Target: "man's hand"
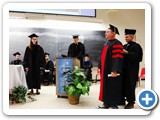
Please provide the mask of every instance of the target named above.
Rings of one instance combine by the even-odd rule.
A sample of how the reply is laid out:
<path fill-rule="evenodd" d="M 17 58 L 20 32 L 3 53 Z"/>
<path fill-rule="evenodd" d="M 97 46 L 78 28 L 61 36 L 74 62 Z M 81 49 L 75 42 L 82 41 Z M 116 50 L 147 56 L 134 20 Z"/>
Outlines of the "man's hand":
<path fill-rule="evenodd" d="M 50 72 L 50 70 L 45 70 L 45 72 Z"/>
<path fill-rule="evenodd" d="M 117 77 L 118 76 L 117 72 L 111 72 L 111 77 Z"/>
<path fill-rule="evenodd" d="M 30 71 L 29 70 L 28 66 L 26 69 L 25 67 L 26 72 Z"/>
<path fill-rule="evenodd" d="M 100 74 L 100 69 L 99 70 L 98 68 L 97 73 Z"/>
<path fill-rule="evenodd" d="M 123 50 L 123 54 L 128 54 L 128 51 L 124 49 Z"/>
<path fill-rule="evenodd" d="M 40 67 L 40 70 L 44 70 L 44 68 L 42 67 Z"/>

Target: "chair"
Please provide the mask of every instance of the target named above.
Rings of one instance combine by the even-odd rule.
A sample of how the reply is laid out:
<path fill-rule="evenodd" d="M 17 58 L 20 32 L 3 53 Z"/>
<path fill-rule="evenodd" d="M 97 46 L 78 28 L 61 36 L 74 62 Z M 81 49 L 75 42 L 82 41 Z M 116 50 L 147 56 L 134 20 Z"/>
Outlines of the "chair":
<path fill-rule="evenodd" d="M 140 82 L 142 79 L 145 80 L 145 68 L 142 68 L 139 76 L 139 85 L 140 87 Z"/>

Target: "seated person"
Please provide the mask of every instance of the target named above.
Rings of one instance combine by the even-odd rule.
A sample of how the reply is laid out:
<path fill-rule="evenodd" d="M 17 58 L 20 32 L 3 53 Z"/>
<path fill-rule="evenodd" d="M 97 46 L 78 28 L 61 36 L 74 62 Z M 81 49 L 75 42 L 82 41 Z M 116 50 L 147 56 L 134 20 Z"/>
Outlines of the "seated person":
<path fill-rule="evenodd" d="M 83 61 L 83 67 L 82 67 L 85 71 L 87 78 L 87 80 L 91 81 L 92 79 L 92 72 L 91 68 L 94 67 L 92 65 L 92 61 L 91 63 L 90 58 L 88 54 L 86 54 Z"/>
<path fill-rule="evenodd" d="M 15 60 L 11 61 L 11 64 L 16 65 L 22 65 L 22 61 L 20 59 L 20 55 L 22 55 L 18 52 L 17 52 L 13 54 L 15 56 Z"/>
<path fill-rule="evenodd" d="M 54 78 L 53 74 L 54 70 L 54 66 L 53 62 L 49 59 L 49 55 L 51 55 L 49 53 L 45 53 L 45 62 L 44 69 L 41 74 L 41 77 L 42 83 L 46 83 L 46 85 L 52 84 L 53 82 L 53 76 Z"/>

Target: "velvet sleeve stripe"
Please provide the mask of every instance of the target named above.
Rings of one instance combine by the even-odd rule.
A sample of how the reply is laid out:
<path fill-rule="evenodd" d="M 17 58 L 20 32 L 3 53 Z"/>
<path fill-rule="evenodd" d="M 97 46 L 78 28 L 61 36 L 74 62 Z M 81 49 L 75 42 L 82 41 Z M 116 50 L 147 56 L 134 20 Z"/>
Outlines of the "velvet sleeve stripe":
<path fill-rule="evenodd" d="M 114 54 L 116 55 L 112 55 L 112 58 L 121 58 L 122 60 L 123 56 L 124 55 L 118 54 Z"/>
<path fill-rule="evenodd" d="M 120 44 L 116 44 L 112 46 L 114 47 L 112 48 L 116 48 L 123 49 L 123 46 Z"/>
<path fill-rule="evenodd" d="M 116 49 L 111 51 L 113 52 L 111 53 L 123 53 L 123 50 L 121 49 Z"/>

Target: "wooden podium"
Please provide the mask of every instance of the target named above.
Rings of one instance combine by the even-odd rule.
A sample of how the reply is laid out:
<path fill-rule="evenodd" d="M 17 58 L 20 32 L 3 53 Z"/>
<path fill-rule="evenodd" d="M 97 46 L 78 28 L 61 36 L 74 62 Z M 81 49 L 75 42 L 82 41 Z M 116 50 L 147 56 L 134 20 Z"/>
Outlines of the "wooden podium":
<path fill-rule="evenodd" d="M 67 96 L 66 92 L 63 90 L 62 85 L 63 87 L 66 83 L 66 80 L 65 79 L 62 75 L 66 67 L 70 67 L 71 69 L 71 71 L 73 71 L 75 66 L 79 66 L 80 68 L 80 61 L 76 58 L 69 58 L 65 57 L 67 58 L 56 58 L 56 93 L 57 97 L 63 97 Z"/>

